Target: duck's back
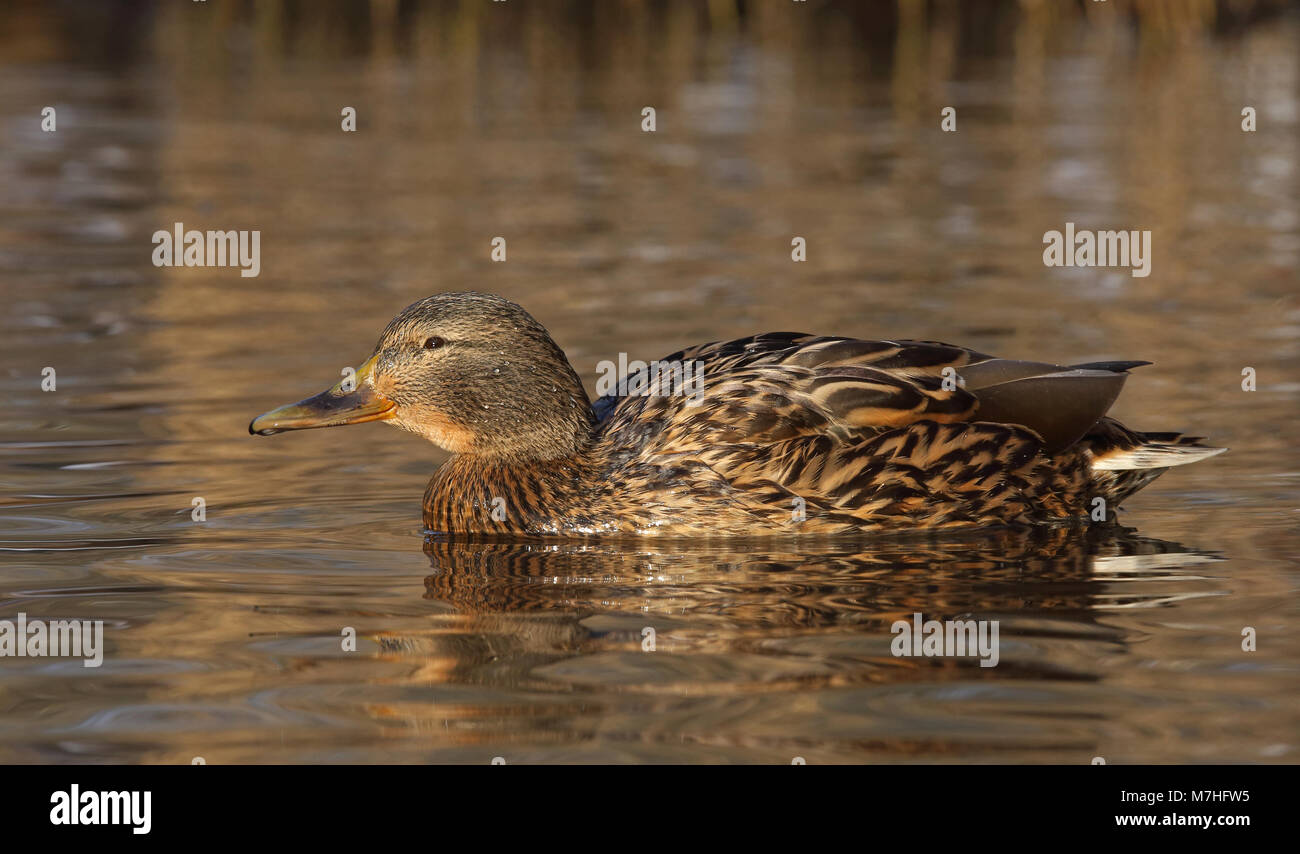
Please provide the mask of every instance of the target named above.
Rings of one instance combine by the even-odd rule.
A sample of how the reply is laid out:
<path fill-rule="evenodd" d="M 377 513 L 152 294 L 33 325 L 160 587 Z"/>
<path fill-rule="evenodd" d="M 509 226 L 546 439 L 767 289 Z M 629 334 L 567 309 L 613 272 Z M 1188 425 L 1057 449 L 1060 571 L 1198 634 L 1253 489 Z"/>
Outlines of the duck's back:
<path fill-rule="evenodd" d="M 600 496 L 634 528 L 676 533 L 794 533 L 1028 523 L 1095 515 L 1100 498 L 1106 511 L 1168 467 L 1218 453 L 1175 434 L 1138 434 L 1103 417 L 1121 390 L 1129 369 L 1145 362 L 1112 362 L 1070 366 L 1007 360 L 939 342 L 861 340 L 790 333 L 772 333 L 700 346 L 664 357 L 596 403 L 600 456 L 608 463 Z"/>

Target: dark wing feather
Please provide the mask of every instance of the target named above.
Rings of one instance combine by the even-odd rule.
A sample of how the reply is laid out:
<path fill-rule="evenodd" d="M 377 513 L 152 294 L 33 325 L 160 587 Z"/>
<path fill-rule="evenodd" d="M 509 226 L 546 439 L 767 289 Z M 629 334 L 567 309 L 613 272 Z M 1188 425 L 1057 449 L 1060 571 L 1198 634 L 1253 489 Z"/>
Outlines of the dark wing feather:
<path fill-rule="evenodd" d="M 1103 371 L 1067 369 L 1018 379 L 989 386 L 976 391 L 980 404 L 978 417 L 980 421 L 1022 425 L 1031 429 L 1044 439 L 1044 452 L 1051 454 L 1061 451 L 1077 441 L 1107 412 L 1119 394 L 1127 375 Z"/>
<path fill-rule="evenodd" d="M 1101 362 L 1065 367 L 1054 364 L 997 359 L 990 359 L 964 367 L 960 372 L 966 389 L 973 392 L 979 400 L 978 421 L 1023 425 L 1043 437 L 1047 454 L 1055 453 L 1072 445 L 1107 412 L 1121 391 L 1127 376 L 1126 370 L 1149 362 Z"/>

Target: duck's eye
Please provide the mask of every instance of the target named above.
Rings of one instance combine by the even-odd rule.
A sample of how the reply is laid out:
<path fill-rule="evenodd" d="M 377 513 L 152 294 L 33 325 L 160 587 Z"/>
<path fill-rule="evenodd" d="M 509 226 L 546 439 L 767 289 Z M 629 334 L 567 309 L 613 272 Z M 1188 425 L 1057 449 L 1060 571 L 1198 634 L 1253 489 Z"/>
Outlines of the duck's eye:
<path fill-rule="evenodd" d="M 437 349 L 445 345 L 446 341 L 442 338 L 437 336 L 432 336 L 425 340 L 423 347 L 428 350 Z"/>

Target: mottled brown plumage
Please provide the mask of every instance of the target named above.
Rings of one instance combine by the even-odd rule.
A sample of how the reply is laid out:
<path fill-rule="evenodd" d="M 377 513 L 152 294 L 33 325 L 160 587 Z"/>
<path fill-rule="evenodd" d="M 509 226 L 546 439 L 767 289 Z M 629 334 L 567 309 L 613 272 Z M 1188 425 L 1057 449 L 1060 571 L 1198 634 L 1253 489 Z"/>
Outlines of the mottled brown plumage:
<path fill-rule="evenodd" d="M 540 324 L 513 302 L 483 293 L 435 295 L 410 306 L 388 325 L 353 389 L 340 387 L 257 418 L 249 428 L 256 433 L 384 419 L 431 439 L 454 455 L 431 479 L 424 501 L 424 522 L 431 530 L 460 533 L 577 536 L 614 535 L 750 536 L 1036 524 L 1104 515 L 1167 468 L 1219 453 L 1177 434 L 1136 434 L 1104 416 L 1136 361 L 1067 366 L 1000 359 L 938 342 L 882 341 L 776 333 L 688 348 L 657 362 L 663 369 L 623 395 L 607 394 L 592 405 L 571 365 Z"/>

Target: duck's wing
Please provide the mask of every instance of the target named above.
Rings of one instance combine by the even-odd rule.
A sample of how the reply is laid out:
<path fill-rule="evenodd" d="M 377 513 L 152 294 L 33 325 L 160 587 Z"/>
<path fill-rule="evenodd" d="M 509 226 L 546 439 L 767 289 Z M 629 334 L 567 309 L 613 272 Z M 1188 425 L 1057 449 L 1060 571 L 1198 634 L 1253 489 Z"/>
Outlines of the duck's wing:
<path fill-rule="evenodd" d="M 1049 454 L 1073 444 L 1108 410 L 1122 387 L 1128 369 L 1144 362 L 1111 362 L 1069 366 L 1001 359 L 961 347 L 933 341 L 872 341 L 791 333 L 771 333 L 692 347 L 660 359 L 643 394 L 609 395 L 594 404 L 606 432 L 640 431 L 641 441 L 653 436 L 660 452 L 684 452 L 722 444 L 769 444 L 803 436 L 820 435 L 850 443 L 922 421 L 947 423 L 979 421 L 1022 425 L 1040 435 Z"/>

